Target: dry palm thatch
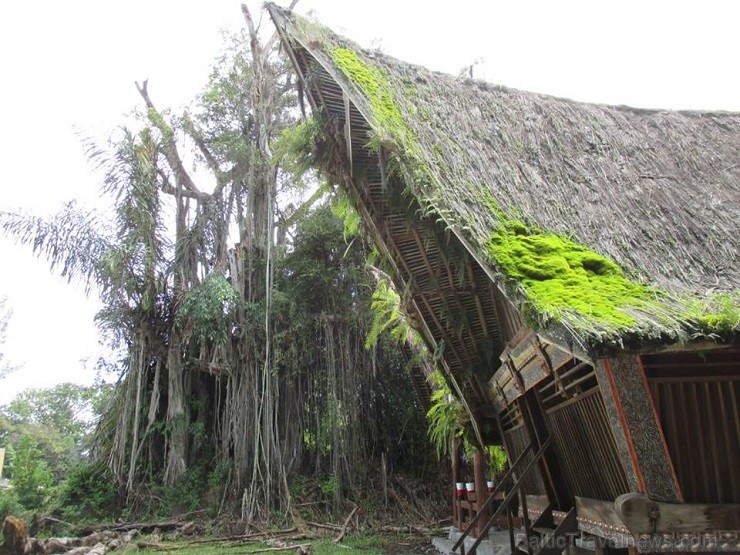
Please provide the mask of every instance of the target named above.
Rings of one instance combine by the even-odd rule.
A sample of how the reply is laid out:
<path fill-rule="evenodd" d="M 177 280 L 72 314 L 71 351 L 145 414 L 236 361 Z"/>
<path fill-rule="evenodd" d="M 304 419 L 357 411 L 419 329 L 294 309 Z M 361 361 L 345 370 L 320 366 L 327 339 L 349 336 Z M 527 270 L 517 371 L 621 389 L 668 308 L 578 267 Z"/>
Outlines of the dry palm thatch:
<path fill-rule="evenodd" d="M 390 259 L 398 282 L 412 290 L 412 304 L 428 342 L 446 348 L 445 360 L 453 376 L 477 374 L 490 365 L 524 320 L 541 333 L 592 359 L 612 349 L 689 341 L 697 338 L 736 341 L 740 316 L 740 280 L 737 237 L 740 226 L 740 114 L 656 111 L 581 103 L 439 74 L 362 48 L 319 25 L 268 3 L 271 14 L 312 105 L 324 120 L 323 144 L 334 148 L 323 160 L 324 170 L 349 190 L 369 231 Z"/>

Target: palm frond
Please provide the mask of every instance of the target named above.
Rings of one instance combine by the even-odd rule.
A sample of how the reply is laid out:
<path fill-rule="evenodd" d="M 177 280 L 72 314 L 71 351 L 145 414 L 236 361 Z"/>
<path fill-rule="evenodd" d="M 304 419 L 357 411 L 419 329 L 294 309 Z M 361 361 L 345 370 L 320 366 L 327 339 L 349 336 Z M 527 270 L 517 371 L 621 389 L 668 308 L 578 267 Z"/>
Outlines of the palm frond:
<path fill-rule="evenodd" d="M 82 209 L 75 201 L 68 203 L 55 215 L 47 219 L 25 213 L 21 211 L 0 211 L 0 228 L 4 234 L 21 244 L 31 246 L 34 254 L 48 260 L 52 270 L 69 280 L 81 279 L 87 293 L 93 285 L 102 285 L 104 280 L 101 271 L 100 261 L 112 245 L 112 231 L 95 211 Z"/>

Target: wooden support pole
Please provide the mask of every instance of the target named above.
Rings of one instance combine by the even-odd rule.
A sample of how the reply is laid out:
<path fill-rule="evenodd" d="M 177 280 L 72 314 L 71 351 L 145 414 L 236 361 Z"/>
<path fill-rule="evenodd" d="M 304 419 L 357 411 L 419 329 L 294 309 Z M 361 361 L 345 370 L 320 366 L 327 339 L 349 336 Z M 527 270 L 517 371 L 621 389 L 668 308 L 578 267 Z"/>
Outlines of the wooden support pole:
<path fill-rule="evenodd" d="M 452 442 L 451 455 L 452 479 L 452 494 L 453 521 L 459 530 L 462 530 L 462 518 L 460 505 L 457 498 L 456 485 L 460 481 L 460 467 L 459 438 L 455 437 Z"/>
<path fill-rule="evenodd" d="M 486 476 L 487 460 L 486 453 L 483 449 L 479 448 L 475 451 L 474 460 L 474 476 L 477 510 L 481 508 L 488 498 L 486 483 Z M 483 514 L 479 519 L 475 532 L 478 536 L 483 527 L 488 521 L 490 514 Z M 486 513 L 490 512 L 486 509 Z"/>

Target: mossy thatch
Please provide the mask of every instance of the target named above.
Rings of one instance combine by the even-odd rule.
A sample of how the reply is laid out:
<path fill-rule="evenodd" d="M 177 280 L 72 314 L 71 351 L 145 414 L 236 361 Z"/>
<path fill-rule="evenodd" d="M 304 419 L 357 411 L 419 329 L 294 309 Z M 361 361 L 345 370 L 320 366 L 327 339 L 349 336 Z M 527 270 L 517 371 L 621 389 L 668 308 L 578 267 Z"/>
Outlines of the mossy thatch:
<path fill-rule="evenodd" d="M 737 241 L 740 229 L 740 115 L 732 113 L 646 110 L 582 103 L 443 75 L 363 49 L 321 27 L 302 24 L 300 17 L 272 5 L 268 6 L 290 48 L 304 50 L 350 98 L 368 122 L 367 149 L 380 148 L 371 135 L 379 136 L 405 189 L 426 214 L 444 222 L 524 314 L 528 314 L 536 328 L 562 324 L 588 345 L 639 338 L 668 342 L 690 339 L 699 335 L 726 339 L 736 334 L 740 323 L 740 278 Z"/>

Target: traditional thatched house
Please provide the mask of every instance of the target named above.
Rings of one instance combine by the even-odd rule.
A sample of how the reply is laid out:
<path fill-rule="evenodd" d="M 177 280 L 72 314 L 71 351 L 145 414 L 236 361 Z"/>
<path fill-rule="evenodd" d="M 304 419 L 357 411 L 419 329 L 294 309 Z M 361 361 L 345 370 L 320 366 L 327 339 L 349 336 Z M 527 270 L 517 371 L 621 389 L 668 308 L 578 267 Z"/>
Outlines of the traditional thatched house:
<path fill-rule="evenodd" d="M 740 115 L 725 113 L 667 112 L 587 104 L 453 78 L 362 49 L 320 26 L 273 5 L 267 5 L 308 100 L 322 124 L 321 166 L 349 193 L 377 245 L 390 263 L 398 289 L 407 292 L 407 307 L 429 347 L 438 354 L 447 379 L 469 408 L 479 441 L 504 444 L 512 462 L 525 513 L 556 526 L 567 521 L 582 531 L 624 546 L 638 538 L 640 551 L 682 550 L 680 541 L 693 541 L 697 551 L 740 550 L 740 377 L 738 235 L 740 224 Z"/>

